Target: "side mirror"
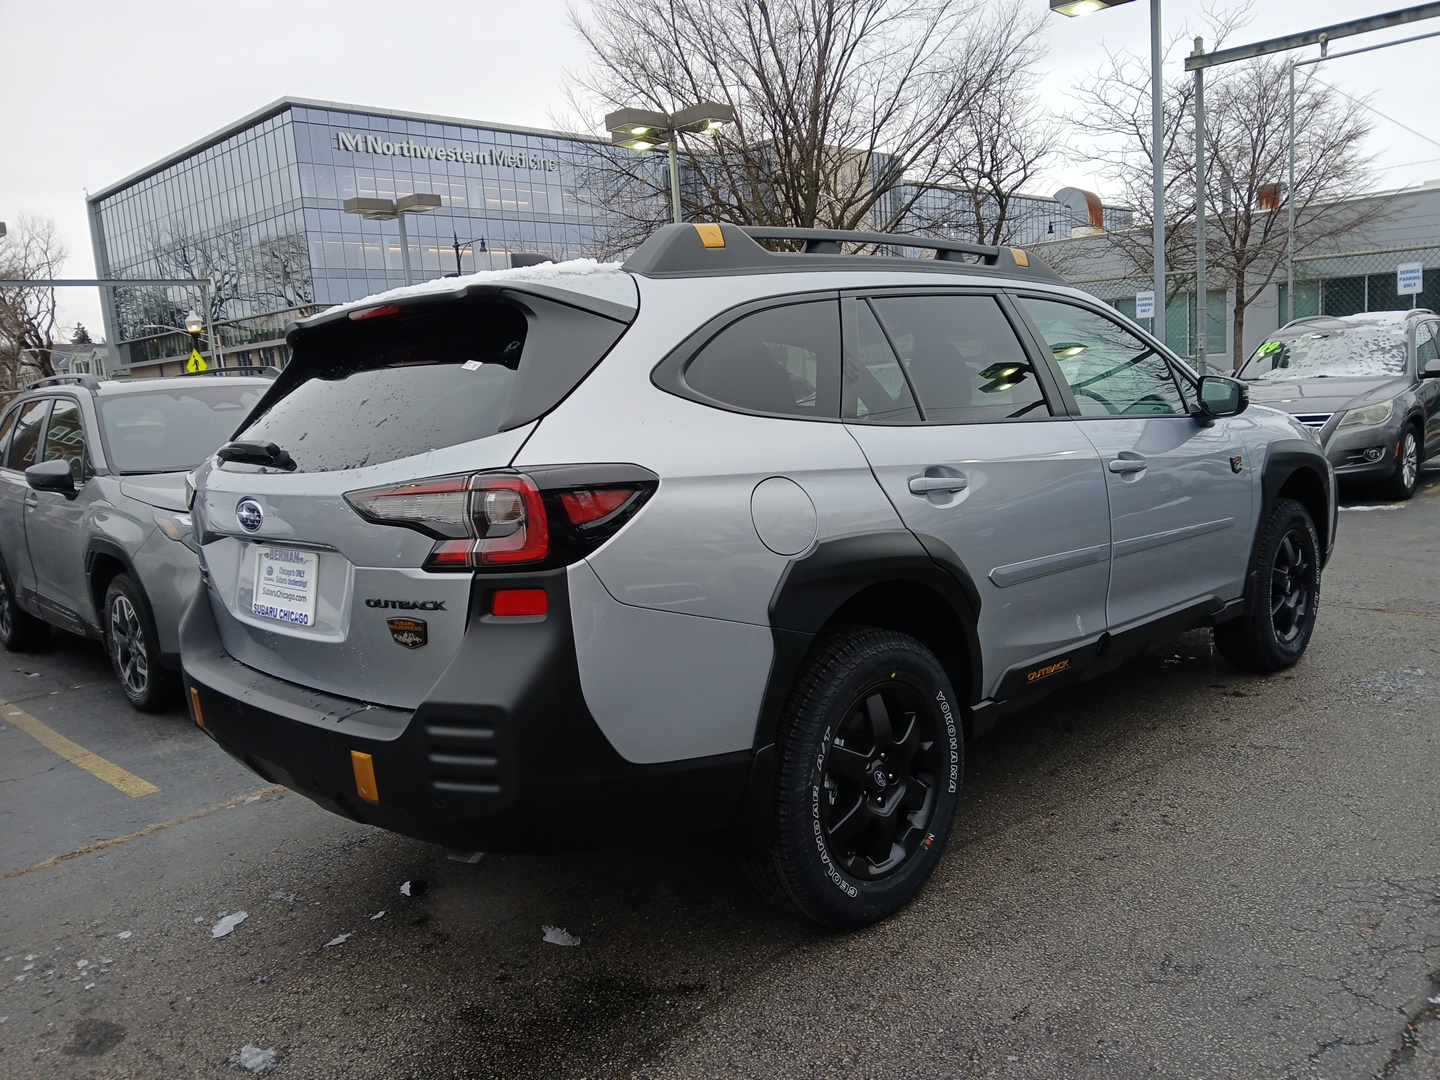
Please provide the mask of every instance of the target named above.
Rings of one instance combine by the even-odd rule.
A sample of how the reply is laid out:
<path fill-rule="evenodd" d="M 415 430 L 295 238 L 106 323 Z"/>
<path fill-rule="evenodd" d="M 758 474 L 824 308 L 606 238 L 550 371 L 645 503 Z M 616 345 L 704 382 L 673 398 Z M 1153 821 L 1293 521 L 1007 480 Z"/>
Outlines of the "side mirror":
<path fill-rule="evenodd" d="M 1440 378 L 1440 359 L 1432 359 L 1425 364 L 1420 373 L 1420 379 Z"/>
<path fill-rule="evenodd" d="M 56 459 L 42 462 L 28 467 L 25 471 L 26 480 L 30 487 L 37 491 L 56 492 L 71 500 L 77 496 L 71 465 L 68 461 Z"/>
<path fill-rule="evenodd" d="M 1248 387 L 1242 381 L 1224 376 L 1208 375 L 1201 378 L 1198 389 L 1199 408 L 1202 416 L 1208 418 L 1219 418 L 1237 415 L 1245 410 L 1249 405 Z"/>

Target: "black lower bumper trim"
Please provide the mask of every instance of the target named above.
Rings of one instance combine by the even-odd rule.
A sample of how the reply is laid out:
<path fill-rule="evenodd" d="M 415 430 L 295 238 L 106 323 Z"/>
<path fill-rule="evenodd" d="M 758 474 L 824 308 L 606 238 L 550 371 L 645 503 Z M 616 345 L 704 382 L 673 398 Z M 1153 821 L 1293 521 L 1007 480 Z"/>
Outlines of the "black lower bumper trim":
<path fill-rule="evenodd" d="M 532 853 L 574 850 L 729 828 L 735 823 L 754 755 L 750 750 L 707 758 L 640 766 L 620 758 L 585 707 L 575 657 L 564 571 L 477 581 L 477 592 L 503 587 L 545 588 L 550 595 L 550 613 L 542 619 L 498 620 L 472 617 L 460 650 L 425 700 L 414 712 L 375 706 L 287 683 L 234 661 L 221 646 L 208 587 L 199 590 L 180 627 L 186 686 L 197 694 L 206 730 L 226 751 L 272 783 L 279 783 L 346 817 L 456 849 Z M 352 752 L 371 755 L 379 802 L 366 802 L 358 794 Z M 489 611 L 489 595 L 476 595 L 471 611 Z"/>

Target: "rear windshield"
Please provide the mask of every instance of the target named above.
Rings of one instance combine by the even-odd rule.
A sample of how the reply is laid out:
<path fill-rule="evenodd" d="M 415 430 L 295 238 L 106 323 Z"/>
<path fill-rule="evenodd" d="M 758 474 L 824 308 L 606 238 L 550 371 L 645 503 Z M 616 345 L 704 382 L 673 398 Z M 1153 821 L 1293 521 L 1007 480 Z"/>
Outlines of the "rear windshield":
<path fill-rule="evenodd" d="M 97 406 L 106 458 L 111 468 L 123 475 L 186 471 L 195 468 L 220 446 L 262 396 L 267 385 L 241 385 L 220 381 L 174 389 L 137 392 L 98 398 Z"/>
<path fill-rule="evenodd" d="M 619 338 L 625 324 L 544 298 L 526 296 L 522 300 L 492 299 L 453 301 L 360 320 L 343 319 L 299 332 L 293 360 L 277 381 L 265 409 L 235 438 L 277 444 L 291 455 L 300 471 L 333 471 L 371 465 L 490 436 L 539 417 L 569 393 Z"/>

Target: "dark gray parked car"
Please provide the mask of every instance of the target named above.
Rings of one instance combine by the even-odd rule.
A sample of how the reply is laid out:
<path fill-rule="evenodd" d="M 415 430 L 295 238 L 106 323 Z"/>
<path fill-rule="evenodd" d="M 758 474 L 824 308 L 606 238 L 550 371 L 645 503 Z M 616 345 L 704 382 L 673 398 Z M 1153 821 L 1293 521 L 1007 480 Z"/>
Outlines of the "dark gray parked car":
<path fill-rule="evenodd" d="M 1315 431 L 1339 479 L 1377 485 L 1393 498 L 1409 499 L 1415 491 L 1420 463 L 1440 452 L 1440 318 L 1429 308 L 1338 316 L 1314 316 L 1291 321 L 1260 345 L 1238 375 L 1250 385 L 1252 401 L 1287 411 Z"/>
<path fill-rule="evenodd" d="M 233 374 L 102 382 L 88 375 L 42 378 L 13 400 L 0 418 L 0 643 L 9 651 L 32 649 L 43 643 L 50 625 L 103 641 L 131 705 L 142 711 L 156 711 L 173 702 L 178 685 L 178 621 L 198 582 L 197 558 L 189 546 L 186 475 L 232 432 L 271 383 L 269 378 Z"/>

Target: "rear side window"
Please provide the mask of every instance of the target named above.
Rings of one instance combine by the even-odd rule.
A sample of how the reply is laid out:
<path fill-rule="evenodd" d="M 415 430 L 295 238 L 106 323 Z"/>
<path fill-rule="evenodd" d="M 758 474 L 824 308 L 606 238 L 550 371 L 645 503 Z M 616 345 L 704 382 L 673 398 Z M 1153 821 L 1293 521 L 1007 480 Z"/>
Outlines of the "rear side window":
<path fill-rule="evenodd" d="M 683 380 L 692 391 L 713 402 L 751 412 L 798 417 L 833 419 L 838 416 L 840 338 L 837 302 L 830 300 L 787 305 L 753 312 L 728 325 L 706 343 L 685 368 Z"/>
<path fill-rule="evenodd" d="M 927 295 L 878 297 L 870 301 L 895 351 L 927 423 L 987 422 L 1049 415 L 1044 397 L 1019 339 L 994 297 L 979 295 Z"/>
<path fill-rule="evenodd" d="M 547 299 L 514 296 L 450 301 L 360 320 L 344 319 L 300 331 L 294 342 L 294 357 L 237 439 L 274 443 L 287 450 L 301 471 L 329 471 L 362 467 L 487 437 L 534 420 L 555 406 L 588 374 L 626 329 L 625 323 Z"/>
<path fill-rule="evenodd" d="M 6 467 L 17 470 L 23 470 L 36 463 L 38 456 L 40 432 L 45 413 L 51 402 L 47 399 L 40 399 L 22 407 L 6 457 Z"/>
<path fill-rule="evenodd" d="M 20 412 L 18 407 L 9 410 L 0 422 L 0 461 L 2 461 L 7 448 L 9 439 Z"/>

